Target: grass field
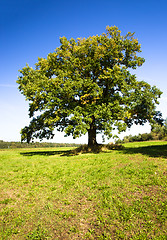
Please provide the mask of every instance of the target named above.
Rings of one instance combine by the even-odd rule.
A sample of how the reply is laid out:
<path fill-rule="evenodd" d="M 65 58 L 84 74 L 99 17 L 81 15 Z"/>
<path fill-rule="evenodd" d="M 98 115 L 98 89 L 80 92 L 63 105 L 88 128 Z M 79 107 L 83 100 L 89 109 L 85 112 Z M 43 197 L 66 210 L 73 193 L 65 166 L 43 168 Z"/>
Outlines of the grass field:
<path fill-rule="evenodd" d="M 48 239 L 60 239 L 65 240 L 71 239 L 114 239 L 167 239 L 167 153 L 167 142 L 142 142 L 124 144 L 125 148 L 121 150 L 112 150 L 96 154 L 90 153 L 72 156 L 69 153 L 68 148 L 26 149 L 14 149 L 0 150 L 0 239 L 10 240 L 31 239 L 37 240 Z"/>

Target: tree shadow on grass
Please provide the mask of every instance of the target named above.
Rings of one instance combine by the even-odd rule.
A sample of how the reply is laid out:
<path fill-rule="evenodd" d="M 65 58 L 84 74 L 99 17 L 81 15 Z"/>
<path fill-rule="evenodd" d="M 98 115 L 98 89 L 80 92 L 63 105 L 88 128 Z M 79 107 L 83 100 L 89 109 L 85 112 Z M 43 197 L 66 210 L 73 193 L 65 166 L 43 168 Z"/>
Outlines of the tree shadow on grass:
<path fill-rule="evenodd" d="M 60 151 L 55 151 L 55 150 L 53 151 L 40 151 L 24 152 L 20 153 L 21 155 L 26 156 L 33 156 L 37 155 L 42 156 L 50 156 L 55 155 L 66 156 L 70 156 L 72 155 L 70 150 L 62 151 L 58 150 Z"/>
<path fill-rule="evenodd" d="M 127 147 L 122 150 L 121 151 L 126 154 L 136 154 L 141 153 L 142 155 L 146 155 L 150 157 L 156 157 L 154 158 L 160 157 L 167 158 L 167 144 L 165 145 L 155 145 L 149 146 L 135 147 L 133 148 Z"/>
<path fill-rule="evenodd" d="M 149 156 L 150 157 L 160 157 L 167 158 L 167 144 L 163 145 L 154 145 L 150 146 L 134 147 L 126 147 L 121 149 L 117 148 L 113 148 L 113 151 L 119 151 L 123 153 L 124 154 L 136 154 L 140 153 L 140 154 Z M 51 156 L 55 155 L 66 156 L 72 156 L 80 154 L 92 153 L 96 153 L 97 154 L 101 152 L 106 153 L 104 152 L 108 153 L 108 151 L 94 151 L 82 152 L 77 150 L 80 148 L 77 148 L 73 150 L 63 150 L 51 151 L 53 150 L 47 151 L 31 151 L 19 153 L 24 156 L 38 156 L 36 155 L 43 156 Z M 112 150 L 111 148 L 110 150 Z"/>
<path fill-rule="evenodd" d="M 86 145 L 82 145 L 79 147 L 75 148 L 71 150 L 66 150 L 59 151 L 61 150 L 53 151 L 32 151 L 24 152 L 20 153 L 21 155 L 26 156 L 42 155 L 47 156 L 55 155 L 66 156 L 75 156 L 75 155 L 91 153 L 97 154 L 101 152 L 106 152 L 108 150 L 118 149 L 122 149 L 122 145 L 112 144 L 107 145 L 103 144 L 98 144 L 92 147 L 89 146 L 85 144 Z"/>

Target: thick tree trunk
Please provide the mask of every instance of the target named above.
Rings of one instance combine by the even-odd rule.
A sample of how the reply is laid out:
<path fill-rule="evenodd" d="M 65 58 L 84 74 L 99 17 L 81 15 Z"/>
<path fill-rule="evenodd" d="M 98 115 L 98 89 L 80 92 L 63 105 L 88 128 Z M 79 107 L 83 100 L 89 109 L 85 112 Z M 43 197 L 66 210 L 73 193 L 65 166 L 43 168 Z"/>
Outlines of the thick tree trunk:
<path fill-rule="evenodd" d="M 96 136 L 96 130 L 95 119 L 93 115 L 92 119 L 92 123 L 90 125 L 90 129 L 88 129 L 88 146 L 92 147 L 93 146 L 97 145 Z"/>

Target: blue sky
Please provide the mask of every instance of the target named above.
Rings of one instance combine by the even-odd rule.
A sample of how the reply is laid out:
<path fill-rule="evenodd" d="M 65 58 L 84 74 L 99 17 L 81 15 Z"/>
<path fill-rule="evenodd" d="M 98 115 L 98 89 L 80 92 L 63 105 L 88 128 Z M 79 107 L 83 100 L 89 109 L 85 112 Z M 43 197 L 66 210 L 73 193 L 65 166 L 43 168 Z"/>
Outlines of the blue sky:
<path fill-rule="evenodd" d="M 142 52 L 140 56 L 144 57 L 146 61 L 142 67 L 135 71 L 135 73 L 138 79 L 147 81 L 150 85 L 155 85 L 163 91 L 160 103 L 157 109 L 163 113 L 163 117 L 167 118 L 167 35 L 167 0 L 161 0 L 157 1 L 153 0 L 119 0 L 115 1 L 111 0 L 90 0 L 80 1 L 73 0 L 69 1 L 45 0 L 0 0 L 0 51 L 1 55 L 0 74 L 0 140 L 12 141 L 20 141 L 20 129 L 29 123 L 28 112 L 28 104 L 18 90 L 16 81 L 19 74 L 18 70 L 24 67 L 27 63 L 33 67 L 39 57 L 46 57 L 48 53 L 53 52 L 55 48 L 59 46 L 59 37 L 65 36 L 68 38 L 86 37 L 103 33 L 107 25 L 111 26 L 115 25 L 125 34 L 128 32 L 135 32 L 135 36 L 141 44 Z M 149 131 L 149 127 L 147 124 L 145 127 L 136 126 L 126 133 L 136 134 Z M 61 133 L 56 133 L 54 140 L 56 142 L 72 142 L 72 137 L 64 138 Z M 74 141 L 83 143 L 87 142 L 87 135 Z M 101 136 L 97 140 L 101 142 Z"/>

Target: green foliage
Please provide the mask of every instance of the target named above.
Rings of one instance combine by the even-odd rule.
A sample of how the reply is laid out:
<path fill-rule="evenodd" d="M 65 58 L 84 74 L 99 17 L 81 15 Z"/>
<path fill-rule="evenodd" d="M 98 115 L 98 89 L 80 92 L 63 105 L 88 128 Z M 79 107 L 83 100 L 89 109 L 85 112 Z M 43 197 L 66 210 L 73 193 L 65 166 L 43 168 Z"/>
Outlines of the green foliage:
<path fill-rule="evenodd" d="M 142 133 L 144 134 L 140 134 L 132 136 L 133 135 L 126 136 L 122 139 L 124 140 L 120 140 L 120 139 L 115 142 L 119 143 L 123 143 L 132 142 L 147 141 L 153 140 L 153 136 L 152 133 Z"/>
<path fill-rule="evenodd" d="M 155 107 L 162 92 L 154 86 L 152 87 L 147 83 L 143 81 L 137 81 L 135 75 L 131 74 L 129 68 L 135 69 L 144 63 L 144 59 L 137 56 L 137 52 L 141 52 L 141 47 L 137 39 L 134 38 L 134 34 L 129 32 L 123 37 L 120 30 L 115 26 L 106 28 L 106 32 L 99 36 L 98 35 L 81 39 L 80 38 L 67 40 L 65 37 L 60 38 L 60 47 L 56 48 L 55 52 L 48 54 L 47 59 L 39 58 L 34 69 L 27 65 L 20 71 L 21 75 L 18 78 L 19 89 L 29 102 L 29 115 L 32 119 L 29 126 L 24 127 L 21 131 L 23 141 L 27 140 L 29 142 L 34 138 L 53 138 L 54 134 L 53 131 L 55 128 L 59 131 L 65 131 L 66 136 L 72 134 L 75 139 L 88 131 L 88 142 L 90 146 L 96 144 L 96 134 L 102 132 L 104 136 L 113 137 L 112 130 L 116 129 L 120 132 L 124 131 L 133 124 L 143 124 L 147 121 L 151 122 L 156 114 Z"/>
<path fill-rule="evenodd" d="M 163 124 L 160 124 L 156 122 L 152 125 L 152 128 L 150 133 L 145 133 L 132 136 L 133 135 L 125 136 L 123 139 L 123 140 L 118 139 L 116 142 L 119 143 L 136 142 L 141 141 L 160 140 L 166 140 L 167 136 L 167 118 L 166 120 L 161 123 Z"/>
<path fill-rule="evenodd" d="M 161 125 L 157 123 L 152 126 L 151 132 L 155 137 L 156 138 L 160 139 L 160 140 L 165 138 L 166 136 L 167 138 L 167 118 L 162 125 Z"/>
<path fill-rule="evenodd" d="M 44 148 L 57 147 L 79 147 L 80 145 L 81 144 L 67 143 L 58 143 L 37 142 L 31 143 L 27 144 L 29 143 L 17 142 L 8 142 L 1 140 L 0 141 L 0 149 L 4 149 L 8 148 L 12 149 L 17 148 L 41 148 L 46 147 Z"/>

